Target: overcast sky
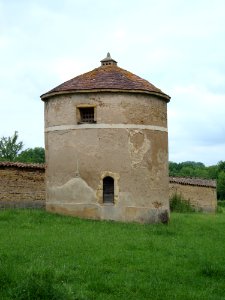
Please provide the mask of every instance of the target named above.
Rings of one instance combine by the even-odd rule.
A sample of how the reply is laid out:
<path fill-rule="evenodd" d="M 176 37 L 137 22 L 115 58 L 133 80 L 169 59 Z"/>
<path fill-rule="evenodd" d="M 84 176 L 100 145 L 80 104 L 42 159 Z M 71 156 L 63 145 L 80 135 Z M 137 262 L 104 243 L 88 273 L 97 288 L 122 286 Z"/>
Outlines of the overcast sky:
<path fill-rule="evenodd" d="M 43 103 L 40 99 L 40 95 L 69 79 L 100 66 L 100 60 L 104 58 L 108 50 L 121 67 L 149 81 L 171 96 L 171 101 L 168 105 L 169 149 L 169 159 L 176 162 L 189 161 L 200 161 L 208 165 L 216 164 L 219 160 L 225 160 L 225 0 L 106 0 L 0 0 L 0 91 L 1 117 L 0 136 L 11 136 L 17 129 L 20 138 L 25 144 L 25 149 L 44 145 L 44 124 Z"/>

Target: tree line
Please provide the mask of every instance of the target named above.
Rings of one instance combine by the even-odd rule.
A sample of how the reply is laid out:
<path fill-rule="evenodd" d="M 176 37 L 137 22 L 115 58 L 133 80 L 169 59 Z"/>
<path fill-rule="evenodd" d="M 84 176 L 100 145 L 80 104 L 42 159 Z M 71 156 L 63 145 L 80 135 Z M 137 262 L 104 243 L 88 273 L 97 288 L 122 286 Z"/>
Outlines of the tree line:
<path fill-rule="evenodd" d="M 209 166 L 205 166 L 203 163 L 199 162 L 188 161 L 179 163 L 173 162 L 169 162 L 169 174 L 170 176 L 181 177 L 189 177 L 198 178 L 209 179 L 213 179 L 217 180 L 217 198 L 220 200 L 225 200 L 225 161 L 220 161 L 215 165 Z"/>
<path fill-rule="evenodd" d="M 225 161 L 220 161 L 215 165 L 210 166 L 206 166 L 200 162 L 187 161 L 179 163 L 173 162 L 169 162 L 169 175 L 179 177 L 188 177 L 208 179 L 213 179 L 217 180 L 217 195 L 219 200 L 225 200 Z M 8 161 L 30 163 L 45 163 L 45 152 L 44 148 L 40 147 L 30 148 L 23 150 L 24 146 L 23 142 L 18 140 L 19 136 L 17 131 L 15 131 L 12 137 L 2 137 L 0 140 L 0 161 Z"/>

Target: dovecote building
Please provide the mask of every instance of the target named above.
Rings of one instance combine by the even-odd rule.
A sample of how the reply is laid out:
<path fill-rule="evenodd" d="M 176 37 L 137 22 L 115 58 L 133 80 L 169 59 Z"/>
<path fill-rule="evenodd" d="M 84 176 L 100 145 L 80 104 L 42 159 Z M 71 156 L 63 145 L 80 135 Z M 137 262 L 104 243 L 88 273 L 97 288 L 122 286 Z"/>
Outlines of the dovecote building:
<path fill-rule="evenodd" d="M 133 221 L 150 223 L 159 222 L 167 222 L 169 215 L 168 143 L 167 120 L 167 107 L 170 97 L 147 81 L 117 66 L 117 62 L 108 53 L 106 58 L 101 61 L 101 66 L 91 71 L 76 77 L 60 85 L 41 96 L 45 104 L 45 123 L 46 169 L 46 210 L 87 218 L 126 221 Z"/>

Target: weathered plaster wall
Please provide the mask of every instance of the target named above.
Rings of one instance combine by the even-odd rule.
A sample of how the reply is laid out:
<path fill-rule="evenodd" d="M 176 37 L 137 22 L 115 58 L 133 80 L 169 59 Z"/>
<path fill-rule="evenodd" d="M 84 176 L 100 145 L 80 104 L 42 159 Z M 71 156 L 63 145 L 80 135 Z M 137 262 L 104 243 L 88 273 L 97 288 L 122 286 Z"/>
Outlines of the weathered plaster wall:
<path fill-rule="evenodd" d="M 14 167 L 6 167 L 2 168 L 0 165 L 0 208 L 19 207 L 23 207 L 38 208 L 45 206 L 45 186 L 44 179 L 45 175 L 44 170 L 30 169 L 25 169 Z"/>
<path fill-rule="evenodd" d="M 170 182 L 169 187 L 169 194 L 171 198 L 174 194 L 176 194 L 181 195 L 184 199 L 190 201 L 190 204 L 194 206 L 197 210 L 201 211 L 212 212 L 216 212 L 217 202 L 216 188 L 212 187 L 198 186 L 173 183 Z"/>
<path fill-rule="evenodd" d="M 52 126 L 77 124 L 77 106 L 86 104 L 87 105 L 92 105 L 97 107 L 97 111 L 96 118 L 97 124 L 141 124 L 167 127 L 167 106 L 166 102 L 154 96 L 135 93 L 116 93 L 102 92 L 100 93 L 86 93 L 62 95 L 58 95 L 51 98 L 45 103 L 45 127 L 47 128 Z"/>
<path fill-rule="evenodd" d="M 152 222 L 160 221 L 161 214 L 169 213 L 168 188 L 168 150 L 166 106 L 166 102 L 154 96 L 137 94 L 119 93 L 83 93 L 70 95 L 54 97 L 46 102 L 45 110 L 47 175 L 47 200 L 46 205 L 47 209 L 97 219 L 107 219 L 127 221 Z M 108 171 L 115 180 L 115 205 L 105 205 L 102 201 L 102 179 Z M 96 124 L 77 124 L 77 108 L 81 105 L 94 105 Z M 76 182 L 77 186 L 86 184 L 92 196 L 91 201 L 87 201 L 84 194 L 74 192 L 72 187 Z M 78 161 L 79 164 L 80 181 L 74 181 Z M 63 202 L 59 200 L 60 189 L 64 189 L 65 198 Z"/>

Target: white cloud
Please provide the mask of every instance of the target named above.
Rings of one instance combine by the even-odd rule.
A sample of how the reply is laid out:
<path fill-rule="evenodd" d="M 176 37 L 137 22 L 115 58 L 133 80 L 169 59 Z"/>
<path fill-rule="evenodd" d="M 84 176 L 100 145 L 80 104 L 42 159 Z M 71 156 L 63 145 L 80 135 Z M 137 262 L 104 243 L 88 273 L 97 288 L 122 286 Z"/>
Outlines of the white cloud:
<path fill-rule="evenodd" d="M 203 87 L 193 85 L 191 86 L 178 86 L 173 88 L 173 97 L 168 109 L 169 115 L 170 152 L 171 160 L 197 160 L 206 159 L 207 164 L 215 163 L 221 159 L 222 152 L 220 148 L 225 146 L 225 94 L 215 94 Z"/>

